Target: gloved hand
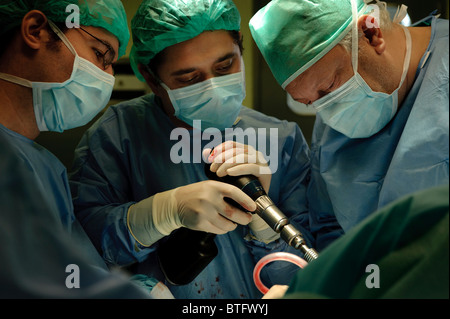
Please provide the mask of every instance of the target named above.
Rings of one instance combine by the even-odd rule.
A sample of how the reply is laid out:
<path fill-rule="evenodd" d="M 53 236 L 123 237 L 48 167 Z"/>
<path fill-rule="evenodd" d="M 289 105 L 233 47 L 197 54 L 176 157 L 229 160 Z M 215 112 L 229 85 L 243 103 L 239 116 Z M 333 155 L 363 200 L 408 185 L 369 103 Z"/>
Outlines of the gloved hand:
<path fill-rule="evenodd" d="M 234 176 L 238 176 L 250 174 L 256 176 L 267 193 L 269 192 L 271 178 L 272 174 L 267 162 L 261 152 L 255 150 L 252 146 L 239 143 L 232 141 L 228 141 L 218 145 L 211 153 L 211 149 L 203 149 L 203 155 L 204 159 L 211 163 L 210 171 L 215 172 L 220 178 L 227 175 Z M 279 234 L 272 230 L 264 220 L 255 213 L 249 226 L 253 234 L 257 240 L 267 243 L 275 240 L 279 238 Z"/>
<path fill-rule="evenodd" d="M 127 221 L 130 232 L 137 241 L 145 246 L 149 246 L 178 228 L 183 227 L 218 234 L 224 234 L 235 229 L 237 224 L 246 225 L 251 221 L 252 216 L 230 205 L 224 201 L 224 197 L 229 197 L 250 212 L 256 210 L 256 205 L 251 198 L 235 186 L 215 181 L 203 181 L 157 194 L 131 206 L 128 211 Z"/>
<path fill-rule="evenodd" d="M 269 290 L 262 298 L 263 299 L 279 299 L 283 298 L 287 291 L 289 287 L 290 286 L 284 285 L 273 285 Z"/>
<path fill-rule="evenodd" d="M 239 143 L 232 141 L 228 141 L 216 146 L 211 154 L 211 149 L 203 149 L 203 156 L 207 161 L 211 163 L 211 171 L 216 173 L 220 178 L 227 175 L 234 176 L 239 176 L 248 174 L 256 176 L 260 181 L 267 194 L 269 191 L 272 173 L 269 166 L 262 153 L 255 150 L 252 146 Z"/>

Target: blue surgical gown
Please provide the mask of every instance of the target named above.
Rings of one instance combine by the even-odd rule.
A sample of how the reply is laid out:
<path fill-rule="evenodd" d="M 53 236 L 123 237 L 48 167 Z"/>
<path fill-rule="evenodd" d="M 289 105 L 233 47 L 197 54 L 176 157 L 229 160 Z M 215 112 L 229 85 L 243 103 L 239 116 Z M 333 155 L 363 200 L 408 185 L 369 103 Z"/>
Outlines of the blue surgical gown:
<path fill-rule="evenodd" d="M 0 124 L 0 294 L 1 298 L 149 298 L 147 293 L 120 276 L 111 274 L 74 216 L 66 169 L 58 159 L 47 150 L 31 140 L 8 129 Z M 78 272 L 80 288 L 67 288 L 66 281 L 73 283 Z M 68 265 L 77 265 L 79 270 L 72 268 Z"/>
<path fill-rule="evenodd" d="M 73 172 L 69 178 L 77 217 L 108 264 L 124 266 L 138 262 L 137 268 L 151 276 L 163 280 L 156 256 L 159 241 L 148 248 L 141 247 L 128 232 L 126 214 L 130 205 L 161 192 L 207 179 L 204 170 L 204 163 L 201 159 L 201 150 L 216 139 L 202 134 L 200 130 L 190 130 L 186 140 L 176 136 L 171 138 L 172 131 L 176 128 L 162 109 L 154 95 L 150 94 L 145 96 L 110 107 L 106 112 L 83 137 L 77 149 Z M 272 143 L 272 157 L 278 161 L 277 170 L 272 178 L 269 195 L 278 206 L 304 234 L 309 244 L 313 244 L 307 230 L 308 222 L 306 195 L 306 187 L 309 176 L 309 148 L 299 128 L 296 124 L 272 118 L 250 109 L 243 107 L 240 113 L 240 120 L 233 129 L 241 128 L 243 132 L 249 128 L 264 130 L 267 135 L 256 147 L 264 145 L 268 155 L 270 150 L 270 128 L 278 131 L 272 135 L 275 139 Z M 200 274 L 192 283 L 184 286 L 174 286 L 165 281 L 175 298 L 258 298 L 262 296 L 253 283 L 252 274 L 256 262 L 268 253 L 276 251 L 290 251 L 300 255 L 280 239 L 267 245 L 254 240 L 246 240 L 249 227 L 239 226 L 236 230 L 216 237 L 219 254 Z M 280 283 L 287 284 L 298 269 L 295 265 L 275 261 L 263 269 L 262 279 L 267 286 Z M 181 143 L 186 143 L 186 147 L 177 160 L 170 156 L 172 149 L 181 150 Z M 216 145 L 225 142 L 223 137 Z"/>
<path fill-rule="evenodd" d="M 319 116 L 316 121 L 311 148 L 311 181 L 308 191 L 310 205 L 311 229 L 316 236 L 317 249 L 322 249 L 342 234 L 337 231 L 329 231 L 329 227 L 335 225 L 335 217 L 345 232 L 349 230 L 369 215 L 397 199 L 410 193 L 449 183 L 449 21 L 432 18 L 431 24 L 432 28 L 431 38 L 427 49 L 419 64 L 414 83 L 394 119 L 382 130 L 372 137 L 365 139 L 350 139 L 324 124 Z"/>

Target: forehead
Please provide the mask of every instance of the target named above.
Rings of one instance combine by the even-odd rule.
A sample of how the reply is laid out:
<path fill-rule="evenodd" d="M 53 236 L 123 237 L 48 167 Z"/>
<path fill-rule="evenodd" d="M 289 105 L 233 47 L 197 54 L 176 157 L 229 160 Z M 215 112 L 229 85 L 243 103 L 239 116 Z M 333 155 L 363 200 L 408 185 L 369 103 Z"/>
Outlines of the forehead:
<path fill-rule="evenodd" d="M 159 67 L 169 68 L 174 69 L 182 67 L 194 67 L 201 64 L 212 63 L 217 59 L 231 52 L 239 52 L 239 47 L 235 42 L 229 31 L 221 30 L 214 31 L 206 31 L 191 39 L 171 46 L 162 51 L 163 58 Z"/>
<path fill-rule="evenodd" d="M 326 54 L 318 61 L 292 81 L 286 88 L 286 91 L 294 90 L 299 88 L 315 86 L 319 84 L 323 78 L 333 73 L 347 60 L 344 59 L 350 55 L 343 46 L 337 45 L 331 51 Z"/>

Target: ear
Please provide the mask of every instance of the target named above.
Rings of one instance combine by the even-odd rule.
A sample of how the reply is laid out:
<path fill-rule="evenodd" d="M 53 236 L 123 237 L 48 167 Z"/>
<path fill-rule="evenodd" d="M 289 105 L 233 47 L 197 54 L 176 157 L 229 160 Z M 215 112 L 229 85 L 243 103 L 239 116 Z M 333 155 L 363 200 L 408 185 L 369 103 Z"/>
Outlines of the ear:
<path fill-rule="evenodd" d="M 146 66 L 140 63 L 138 65 L 138 69 L 141 74 L 144 78 L 154 94 L 158 96 L 162 95 L 161 94 L 160 91 L 161 87 L 159 83 L 159 80 L 154 77 L 148 70 Z"/>
<path fill-rule="evenodd" d="M 379 22 L 371 15 L 362 15 L 358 20 L 358 29 L 363 32 L 365 39 L 369 45 L 374 48 L 377 54 L 381 54 L 385 51 L 386 47 L 386 42 L 383 36 L 383 34 L 379 26 Z"/>
<path fill-rule="evenodd" d="M 48 24 L 47 16 L 46 18 L 45 14 L 38 10 L 32 10 L 27 13 L 24 17 L 22 21 L 21 30 L 21 34 L 24 41 L 30 48 L 36 50 L 40 49 L 43 43 L 47 43 L 50 38 L 47 28 Z"/>

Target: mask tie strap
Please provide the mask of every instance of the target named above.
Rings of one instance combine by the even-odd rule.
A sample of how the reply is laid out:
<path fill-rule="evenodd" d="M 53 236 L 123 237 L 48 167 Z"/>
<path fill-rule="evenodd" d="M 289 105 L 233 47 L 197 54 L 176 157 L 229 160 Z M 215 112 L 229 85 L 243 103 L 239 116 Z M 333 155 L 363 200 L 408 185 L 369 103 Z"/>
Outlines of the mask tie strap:
<path fill-rule="evenodd" d="M 406 39 L 406 51 L 404 63 L 403 68 L 403 72 L 399 87 L 401 87 L 406 77 L 409 67 L 412 51 L 412 41 L 411 36 L 409 31 L 406 27 L 402 26 Z"/>
<path fill-rule="evenodd" d="M 406 27 L 402 26 L 401 26 L 405 34 L 406 40 L 406 50 L 403 67 L 403 71 L 399 86 L 396 90 L 397 91 L 401 88 L 403 84 L 409 69 L 410 60 L 412 52 L 412 43 L 411 36 L 409 31 Z M 396 113 L 398 109 L 398 99 L 397 102 L 394 107 L 392 111 L 391 117 L 393 117 Z"/>
<path fill-rule="evenodd" d="M 26 87 L 32 88 L 32 86 L 31 82 L 22 78 L 12 75 L 0 72 L 0 79 Z"/>
<path fill-rule="evenodd" d="M 48 20 L 48 22 L 51 28 L 55 33 L 62 41 L 71 52 L 76 56 L 77 56 L 76 50 L 70 42 L 65 35 L 52 21 Z"/>
<path fill-rule="evenodd" d="M 407 16 L 407 11 L 408 7 L 406 5 L 402 4 L 402 5 L 398 7 L 395 16 L 394 14 L 393 23 L 395 23 L 400 24 L 403 19 Z"/>
<path fill-rule="evenodd" d="M 354 74 L 355 75 L 357 74 L 358 64 L 358 14 L 356 0 L 351 0 L 353 25 L 352 28 L 352 63 Z"/>

